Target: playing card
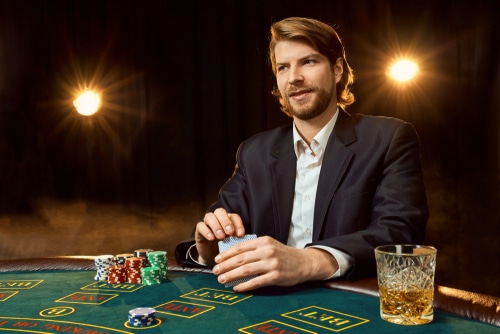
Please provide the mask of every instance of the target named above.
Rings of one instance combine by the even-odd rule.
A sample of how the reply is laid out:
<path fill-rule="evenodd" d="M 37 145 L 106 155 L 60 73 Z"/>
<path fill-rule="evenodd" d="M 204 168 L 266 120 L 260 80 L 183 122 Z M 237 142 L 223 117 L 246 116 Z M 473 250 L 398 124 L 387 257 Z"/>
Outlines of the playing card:
<path fill-rule="evenodd" d="M 235 245 L 239 244 L 241 242 L 257 238 L 258 237 L 254 234 L 248 234 L 242 237 L 231 236 L 224 239 L 218 242 L 219 250 L 219 252 L 222 252 L 230 248 Z"/>
<path fill-rule="evenodd" d="M 219 250 L 219 252 L 222 252 L 244 241 L 254 239 L 258 237 L 254 234 L 248 234 L 242 237 L 231 236 L 224 239 L 218 242 Z M 249 280 L 257 276 L 252 276 L 248 277 L 233 281 L 226 284 L 225 283 L 225 287 L 231 287 L 239 284 Z"/>

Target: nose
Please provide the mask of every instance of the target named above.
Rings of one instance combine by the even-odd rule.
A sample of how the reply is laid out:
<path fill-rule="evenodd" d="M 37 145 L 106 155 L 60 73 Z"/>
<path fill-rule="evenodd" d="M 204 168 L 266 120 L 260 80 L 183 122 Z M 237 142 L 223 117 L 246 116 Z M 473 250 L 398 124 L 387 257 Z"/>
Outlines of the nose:
<path fill-rule="evenodd" d="M 296 84 L 303 81 L 304 79 L 303 75 L 299 68 L 295 67 L 291 67 L 289 72 L 288 83 L 291 84 Z"/>

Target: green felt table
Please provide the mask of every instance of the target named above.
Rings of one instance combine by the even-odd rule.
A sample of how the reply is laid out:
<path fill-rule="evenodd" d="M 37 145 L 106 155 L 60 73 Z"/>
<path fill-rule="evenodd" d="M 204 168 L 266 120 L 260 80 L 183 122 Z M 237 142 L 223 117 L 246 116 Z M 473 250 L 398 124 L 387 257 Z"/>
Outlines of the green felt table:
<path fill-rule="evenodd" d="M 116 333 L 263 333 L 272 334 L 317 333 L 500 333 L 499 328 L 485 323 L 435 310 L 434 321 L 429 324 L 417 326 L 405 326 L 390 324 L 380 319 L 378 298 L 356 293 L 336 290 L 316 285 L 307 285 L 291 288 L 279 288 L 265 289 L 246 294 L 238 294 L 218 283 L 214 275 L 191 272 L 169 272 L 167 281 L 161 284 L 149 286 L 138 284 L 122 284 L 112 285 L 94 281 L 94 270 L 80 271 L 58 271 L 12 272 L 0 274 L 0 332 L 57 333 L 83 333 L 87 334 Z M 138 328 L 128 326 L 128 311 L 140 307 L 155 307 L 157 321 L 153 326 Z"/>

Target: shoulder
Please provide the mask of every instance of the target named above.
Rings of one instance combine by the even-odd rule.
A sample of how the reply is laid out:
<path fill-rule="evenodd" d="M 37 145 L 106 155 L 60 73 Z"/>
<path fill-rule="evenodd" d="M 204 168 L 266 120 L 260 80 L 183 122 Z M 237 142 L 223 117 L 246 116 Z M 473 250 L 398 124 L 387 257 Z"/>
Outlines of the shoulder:
<path fill-rule="evenodd" d="M 346 114 L 348 119 L 346 123 L 351 124 L 355 131 L 358 137 L 369 136 L 392 136 L 401 133 L 409 133 L 416 134 L 416 130 L 412 124 L 404 120 L 392 117 L 367 115 L 363 114 Z"/>
<path fill-rule="evenodd" d="M 398 118 L 383 116 L 377 116 L 361 114 L 348 114 L 348 116 L 351 120 L 356 126 L 363 127 L 388 128 L 396 128 L 402 126 L 412 126 L 410 123 Z"/>
<path fill-rule="evenodd" d="M 363 114 L 349 114 L 344 112 L 340 115 L 334 129 L 334 137 L 346 145 L 355 145 L 361 148 L 373 145 L 374 142 L 381 147 L 390 145 L 394 140 L 400 140 L 412 142 L 418 141 L 418 137 L 414 128 L 411 124 L 400 119 L 391 117 L 365 115 Z"/>
<path fill-rule="evenodd" d="M 274 149 L 279 146 L 287 143 L 292 145 L 293 141 L 293 136 L 292 123 L 287 125 L 281 126 L 276 128 L 258 133 L 249 138 L 240 144 L 240 150 L 242 149 L 254 151 L 267 152 Z"/>

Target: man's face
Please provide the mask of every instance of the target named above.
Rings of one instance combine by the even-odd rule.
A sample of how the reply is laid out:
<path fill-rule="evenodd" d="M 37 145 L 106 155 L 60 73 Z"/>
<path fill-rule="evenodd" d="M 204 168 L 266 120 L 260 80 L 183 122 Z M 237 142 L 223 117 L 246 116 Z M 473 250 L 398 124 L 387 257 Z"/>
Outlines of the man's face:
<path fill-rule="evenodd" d="M 277 43 L 274 50 L 276 62 L 276 75 L 278 88 L 289 110 L 294 117 L 304 120 L 311 119 L 321 114 L 326 110 L 330 108 L 336 109 L 336 83 L 340 81 L 342 74 L 342 62 L 340 57 L 333 70 L 328 59 L 306 43 L 297 41 L 282 41 Z"/>

